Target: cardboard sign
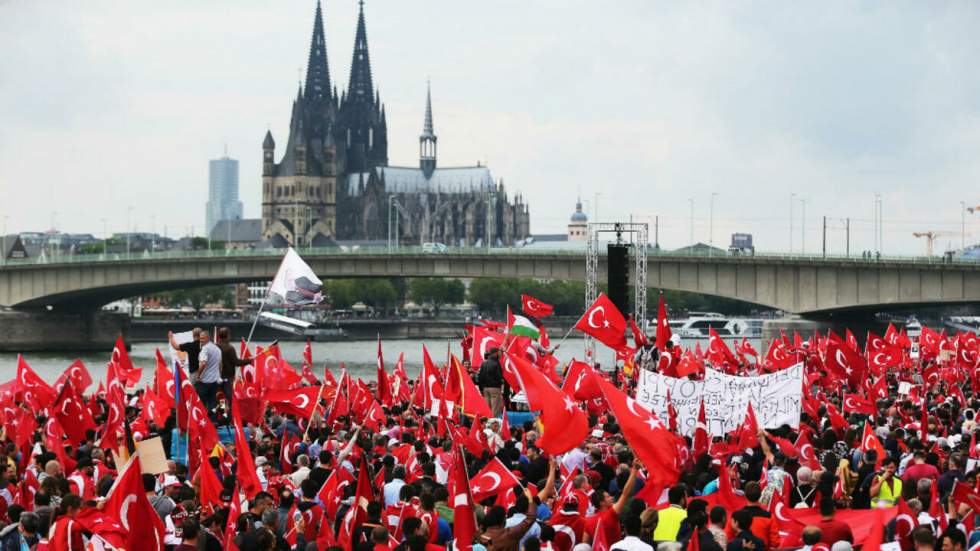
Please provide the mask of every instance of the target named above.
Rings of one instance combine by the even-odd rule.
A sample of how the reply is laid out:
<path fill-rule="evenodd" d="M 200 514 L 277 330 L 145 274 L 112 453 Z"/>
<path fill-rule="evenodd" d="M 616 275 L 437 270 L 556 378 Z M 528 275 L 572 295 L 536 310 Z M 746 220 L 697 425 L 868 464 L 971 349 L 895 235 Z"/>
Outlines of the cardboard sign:
<path fill-rule="evenodd" d="M 157 436 L 140 441 L 135 444 L 136 449 L 139 454 L 141 467 L 143 473 L 158 474 L 163 473 L 168 471 L 167 458 L 163 447 L 161 438 Z"/>

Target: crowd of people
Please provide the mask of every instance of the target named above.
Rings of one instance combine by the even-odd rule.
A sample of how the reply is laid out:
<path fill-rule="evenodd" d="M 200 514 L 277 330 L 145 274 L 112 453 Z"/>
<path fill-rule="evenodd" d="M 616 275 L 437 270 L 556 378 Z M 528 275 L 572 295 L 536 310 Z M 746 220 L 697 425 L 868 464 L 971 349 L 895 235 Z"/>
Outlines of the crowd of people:
<path fill-rule="evenodd" d="M 53 385 L 41 380 L 22 359 L 16 378 L 2 387 L 3 427 L 0 551 L 123 549 L 300 551 L 334 549 L 423 551 L 440 549 L 596 551 L 722 551 L 891 549 L 961 551 L 979 546 L 977 475 L 977 342 L 974 334 L 938 335 L 938 343 L 920 342 L 891 327 L 885 338 L 870 335 L 866 348 L 834 334 L 776 339 L 764 357 L 716 349 L 716 342 L 697 360 L 745 377 L 802 362 L 806 373 L 800 426 L 758 427 L 725 435 L 679 434 L 670 419 L 647 421 L 669 427 L 677 439 L 667 454 L 677 462 L 669 475 L 637 453 L 644 434 L 628 430 L 607 389 L 631 396 L 641 368 L 675 374 L 682 354 L 662 354 L 635 366 L 628 359 L 613 372 L 591 371 L 588 376 L 602 379 L 602 397 L 584 400 L 558 371 L 547 369 L 553 347 L 517 352 L 504 326 L 489 328 L 504 334 L 502 345 L 479 351 L 469 332 L 457 357 L 438 367 L 428 356 L 418 378 L 409 378 L 400 359 L 390 374 L 384 365 L 379 341 L 377 380 L 355 380 L 344 369 L 315 367 L 308 347 L 301 370 L 295 370 L 276 348 L 248 350 L 221 327 L 214 336 L 196 329 L 191 343 L 170 343 L 183 354 L 183 368 L 158 357 L 156 372 L 143 378 L 120 346 L 114 351 L 106 381 L 95 385 L 78 361 Z M 508 361 L 540 368 L 567 405 L 588 420 L 586 436 L 555 451 L 556 438 L 567 429 L 535 414 L 507 415 L 509 403 L 520 392 L 533 412 L 541 410 L 525 371 L 513 386 Z M 167 457 L 163 468 L 151 473 L 134 443 L 159 436 Z M 682 377 L 700 378 L 696 367 Z M 141 492 L 124 493 L 135 484 Z"/>

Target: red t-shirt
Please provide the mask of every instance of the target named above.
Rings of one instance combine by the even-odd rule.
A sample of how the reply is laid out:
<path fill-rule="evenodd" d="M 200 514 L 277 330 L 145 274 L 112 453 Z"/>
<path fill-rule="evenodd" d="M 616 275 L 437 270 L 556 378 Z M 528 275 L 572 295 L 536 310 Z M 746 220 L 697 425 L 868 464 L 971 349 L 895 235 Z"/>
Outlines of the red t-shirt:
<path fill-rule="evenodd" d="M 585 518 L 585 530 L 591 537 L 593 542 L 595 538 L 596 525 L 601 521 L 607 542 L 616 542 L 622 539 L 619 516 L 613 508 L 610 508 Z"/>
<path fill-rule="evenodd" d="M 822 519 L 816 525 L 821 529 L 821 542 L 832 545 L 838 541 L 845 541 L 853 543 L 853 534 L 849 525 L 842 521 L 831 519 L 830 520 Z"/>
<path fill-rule="evenodd" d="M 926 463 L 921 464 L 914 464 L 906 468 L 901 478 L 905 482 L 912 480 L 917 480 L 925 478 L 934 480 L 938 479 L 940 473 L 936 467 Z"/>

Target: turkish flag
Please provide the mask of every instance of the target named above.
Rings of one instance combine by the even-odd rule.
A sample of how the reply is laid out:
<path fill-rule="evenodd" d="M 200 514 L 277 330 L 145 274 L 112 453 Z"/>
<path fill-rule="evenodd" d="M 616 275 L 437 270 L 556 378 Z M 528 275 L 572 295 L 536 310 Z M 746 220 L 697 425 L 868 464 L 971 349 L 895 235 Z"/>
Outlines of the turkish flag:
<path fill-rule="evenodd" d="M 394 398 L 390 386 L 387 374 L 385 370 L 382 349 L 381 339 L 379 334 L 378 339 L 377 362 L 377 398 L 382 404 L 390 407 L 394 403 Z"/>
<path fill-rule="evenodd" d="M 798 450 L 801 464 L 809 467 L 812 469 L 819 469 L 819 463 L 812 445 L 807 431 L 801 431 L 794 445 L 794 447 Z"/>
<path fill-rule="evenodd" d="M 877 414 L 877 408 L 873 400 L 861 396 L 856 394 L 844 394 L 843 409 L 846 412 L 851 412 L 866 415 L 873 416 Z"/>
<path fill-rule="evenodd" d="M 76 391 L 80 394 L 84 394 L 85 390 L 92 384 L 92 378 L 85 365 L 80 359 L 76 359 L 59 377 L 54 385 L 54 389 L 59 391 L 67 380 L 71 380 Z"/>
<path fill-rule="evenodd" d="M 438 369 L 432 360 L 425 346 L 423 344 L 423 368 L 422 372 L 423 392 L 423 408 L 428 411 L 432 409 L 434 399 L 442 400 L 444 396 L 444 390 L 440 380 L 440 374 Z"/>
<path fill-rule="evenodd" d="M 642 346 L 649 344 L 649 342 L 645 334 L 638 327 L 633 316 L 629 314 L 628 319 L 628 325 L 632 335 L 634 347 L 638 349 Z"/>
<path fill-rule="evenodd" d="M 251 499 L 262 490 L 261 484 L 258 478 L 251 451 L 243 431 L 240 421 L 237 417 L 237 407 L 233 405 L 235 421 L 234 426 L 237 467 L 236 474 L 239 483 L 247 498 Z"/>
<path fill-rule="evenodd" d="M 781 370 L 789 367 L 797 363 L 797 357 L 787 344 L 784 339 L 778 338 L 772 341 L 766 356 L 765 362 L 768 367 L 773 370 Z"/>
<path fill-rule="evenodd" d="M 378 402 L 376 400 L 372 400 L 364 415 L 363 423 L 365 427 L 370 429 L 375 432 L 378 432 L 385 422 L 386 418 L 382 409 Z"/>
<path fill-rule="evenodd" d="M 588 421 L 584 413 L 567 394 L 555 386 L 553 382 L 527 361 L 512 354 L 508 354 L 504 363 L 509 363 L 518 375 L 519 382 L 525 392 L 529 408 L 541 411 L 540 421 L 543 427 L 543 434 L 540 441 L 541 448 L 550 455 L 558 455 L 578 446 L 587 437 L 589 430 Z"/>
<path fill-rule="evenodd" d="M 497 331 L 481 327 L 474 326 L 472 333 L 471 365 L 474 369 L 478 369 L 482 364 L 485 355 L 492 348 L 503 348 L 506 335 Z"/>
<path fill-rule="evenodd" d="M 222 506 L 220 495 L 222 489 L 222 485 L 216 474 L 210 464 L 207 451 L 204 446 L 198 446 L 200 466 L 198 470 L 198 477 L 200 485 L 199 499 L 201 506 L 205 508 L 210 507 L 214 510 Z"/>
<path fill-rule="evenodd" d="M 743 422 L 736 431 L 736 439 L 739 450 L 754 448 L 759 445 L 758 435 L 759 427 L 757 419 L 752 406 L 751 402 L 748 402 L 745 416 Z"/>
<path fill-rule="evenodd" d="M 869 330 L 866 345 L 865 354 L 868 359 L 868 367 L 878 375 L 884 374 L 887 369 L 900 365 L 902 360 L 902 353 L 899 348 L 889 343 L 879 336 Z"/>
<path fill-rule="evenodd" d="M 918 525 L 918 515 L 911 509 L 903 498 L 899 498 L 893 531 L 896 539 L 901 543 L 903 549 L 912 549 L 912 544 L 911 535 L 913 531 Z"/>
<path fill-rule="evenodd" d="M 158 428 L 162 428 L 166 424 L 166 420 L 169 416 L 172 408 L 147 385 L 143 395 L 141 417 L 148 423 L 154 423 Z"/>
<path fill-rule="evenodd" d="M 582 541 L 586 528 L 583 514 L 576 510 L 569 511 L 563 509 L 559 509 L 552 514 L 547 523 L 554 528 L 555 536 L 554 535 L 553 546 L 555 551 L 571 551 L 575 544 Z"/>
<path fill-rule="evenodd" d="M 27 363 L 22 356 L 18 355 L 17 377 L 14 387 L 14 395 L 17 400 L 21 400 L 27 403 L 36 410 L 41 410 L 47 407 L 55 401 L 56 395 L 54 389 L 50 386 L 41 378 L 37 374 Z"/>
<path fill-rule="evenodd" d="M 657 322 L 656 335 L 656 346 L 661 352 L 666 349 L 666 345 L 670 340 L 672 335 L 667 316 L 663 292 L 659 293 L 658 306 Z"/>
<path fill-rule="evenodd" d="M 296 448 L 300 442 L 298 437 L 289 430 L 284 428 L 280 448 L 280 460 L 281 470 L 283 474 L 290 474 L 293 470 L 293 461 L 292 456 Z"/>
<path fill-rule="evenodd" d="M 554 310 L 554 307 L 530 296 L 522 293 L 521 298 L 522 309 L 524 313 L 536 318 L 546 317 L 552 315 Z"/>
<path fill-rule="evenodd" d="M 850 426 L 846 420 L 832 403 L 827 403 L 827 412 L 832 428 L 840 434 L 843 435 Z"/>
<path fill-rule="evenodd" d="M 456 445 L 453 450 L 453 465 L 450 472 L 452 490 L 451 501 L 454 515 L 453 530 L 454 540 L 452 548 L 457 550 L 472 551 L 472 543 L 476 533 L 476 522 L 474 498 L 471 492 L 466 470 L 464 455 L 460 446 Z"/>
<path fill-rule="evenodd" d="M 111 362 L 116 364 L 116 373 L 125 383 L 126 387 L 132 387 L 139 381 L 142 375 L 142 368 L 135 368 L 129 357 L 122 335 L 120 334 L 116 342 L 112 353 Z"/>
<path fill-rule="evenodd" d="M 564 392 L 578 401 L 585 401 L 594 399 L 602 396 L 601 391 L 598 385 L 594 380 L 595 372 L 591 366 L 584 362 L 572 360 L 567 370 L 562 388 Z"/>
<path fill-rule="evenodd" d="M 474 498 L 478 503 L 489 497 L 495 496 L 511 488 L 519 483 L 518 479 L 512 473 L 498 458 L 494 457 L 480 472 L 469 481 L 470 488 Z"/>
<path fill-rule="evenodd" d="M 826 368 L 838 379 L 847 381 L 852 388 L 859 388 L 864 379 L 867 368 L 867 363 L 864 357 L 848 346 L 839 344 L 835 341 L 828 342 L 825 363 Z"/>
<path fill-rule="evenodd" d="M 676 376 L 679 378 L 686 377 L 691 374 L 698 375 L 704 373 L 705 367 L 700 352 L 700 344 L 696 343 L 695 351 L 693 353 L 690 349 L 685 350 L 680 360 L 675 369 Z"/>
<path fill-rule="evenodd" d="M 242 501 L 240 488 L 237 483 L 233 492 L 223 535 L 223 549 L 237 550 L 238 548 L 233 541 L 237 532 L 237 522 L 242 510 Z"/>
<path fill-rule="evenodd" d="M 290 414 L 308 419 L 311 418 L 317 404 L 322 388 L 318 386 L 308 386 L 290 390 L 269 390 L 264 393 L 264 399 L 274 408 L 286 414 Z"/>
<path fill-rule="evenodd" d="M 610 408 L 614 414 L 626 439 L 649 473 L 646 482 L 670 487 L 679 479 L 680 471 L 674 435 L 670 433 L 664 424 L 652 413 L 605 380 L 597 377 L 596 379 Z"/>
<path fill-rule="evenodd" d="M 729 373 L 734 373 L 738 367 L 738 362 L 725 342 L 712 327 L 709 327 L 709 342 L 708 349 L 705 355 L 706 359 L 715 366 Z"/>
<path fill-rule="evenodd" d="M 969 507 L 975 511 L 980 511 L 980 495 L 972 488 L 968 485 L 961 482 L 957 482 L 953 490 L 953 499 L 957 504 L 966 503 Z"/>
<path fill-rule="evenodd" d="M 870 423 L 866 421 L 860 446 L 861 452 L 866 452 L 870 450 L 875 450 L 877 453 L 877 464 L 880 466 L 884 458 L 886 453 L 884 448 L 875 434 Z"/>
<path fill-rule="evenodd" d="M 374 493 L 371 482 L 366 461 L 362 460 L 359 471 L 354 504 L 350 508 L 342 521 L 338 540 L 341 546 L 346 549 L 352 549 L 357 542 L 353 541 L 353 535 L 356 531 L 367 518 L 367 505 L 374 500 Z"/>
<path fill-rule="evenodd" d="M 165 526 L 146 496 L 146 492 L 143 485 L 139 456 L 138 452 L 133 454 L 109 492 L 102 510 L 120 523 L 126 532 L 125 549 L 142 549 L 163 551 L 164 547 Z"/>
<path fill-rule="evenodd" d="M 492 417 L 492 411 L 484 398 L 459 360 L 452 355 L 446 388 L 447 400 L 459 402 L 463 413 L 467 415 L 482 417 Z"/>
<path fill-rule="evenodd" d="M 575 328 L 595 338 L 614 350 L 623 349 L 626 345 L 625 332 L 628 324 L 622 314 L 605 294 L 601 293 L 576 324 Z"/>
<path fill-rule="evenodd" d="M 923 360 L 930 360 L 934 359 L 938 356 L 940 347 L 942 340 L 940 334 L 933 330 L 923 325 L 921 335 L 919 340 L 920 344 L 920 353 Z"/>
<path fill-rule="evenodd" d="M 96 429 L 96 424 L 84 402 L 76 392 L 72 383 L 68 381 L 63 388 L 57 401 L 54 405 L 54 412 L 70 441 L 76 446 L 86 439 L 86 431 Z"/>
<path fill-rule="evenodd" d="M 700 404 L 697 421 L 694 432 L 692 444 L 692 451 L 695 459 L 708 452 L 710 445 L 710 436 L 708 432 L 704 402 L 702 400 Z"/>

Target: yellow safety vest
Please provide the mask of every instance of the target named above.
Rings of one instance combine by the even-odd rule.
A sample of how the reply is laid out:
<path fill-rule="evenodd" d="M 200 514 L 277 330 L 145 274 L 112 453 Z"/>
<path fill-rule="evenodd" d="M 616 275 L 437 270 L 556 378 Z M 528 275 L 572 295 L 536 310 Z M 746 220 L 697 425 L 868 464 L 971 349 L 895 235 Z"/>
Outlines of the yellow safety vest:
<path fill-rule="evenodd" d="M 679 506 L 675 505 L 671 505 L 667 508 L 659 511 L 657 525 L 653 535 L 654 541 L 676 541 L 679 530 L 682 522 L 687 516 L 687 511 Z"/>
<path fill-rule="evenodd" d="M 892 476 L 892 482 L 891 486 L 882 481 L 878 493 L 875 500 L 875 507 L 890 507 L 896 505 L 897 501 L 902 494 L 902 480 L 896 476 Z M 878 476 L 878 480 L 881 481 L 882 477 Z"/>

